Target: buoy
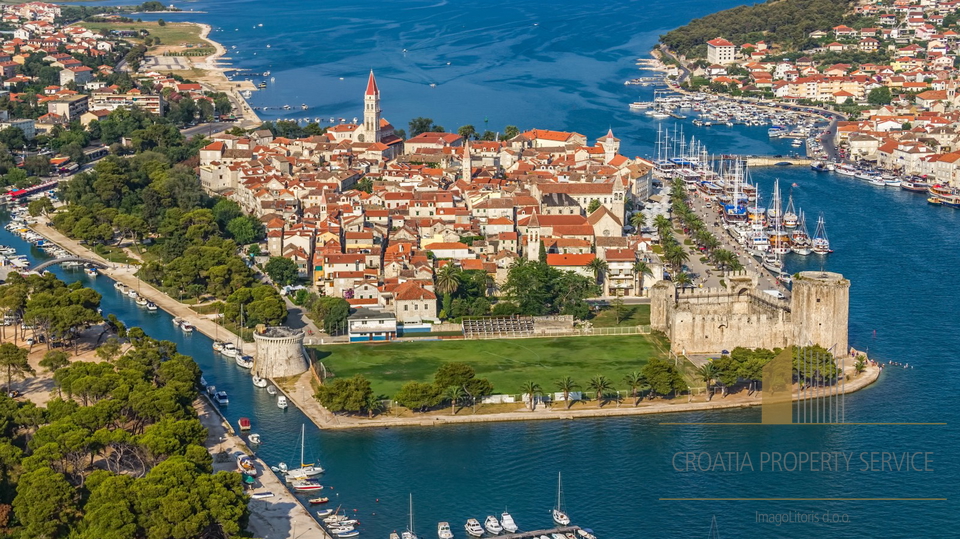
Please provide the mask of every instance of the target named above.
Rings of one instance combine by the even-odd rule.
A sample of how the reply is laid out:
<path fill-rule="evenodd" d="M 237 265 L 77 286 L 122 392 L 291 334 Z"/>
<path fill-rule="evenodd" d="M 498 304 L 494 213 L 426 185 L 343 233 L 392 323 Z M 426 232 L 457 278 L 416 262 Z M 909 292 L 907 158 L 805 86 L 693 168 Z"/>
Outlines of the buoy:
<path fill-rule="evenodd" d="M 379 503 L 379 499 L 376 499 L 376 502 Z"/>
<path fill-rule="evenodd" d="M 354 513 L 355 512 L 359 511 L 357 509 L 353 509 Z"/>

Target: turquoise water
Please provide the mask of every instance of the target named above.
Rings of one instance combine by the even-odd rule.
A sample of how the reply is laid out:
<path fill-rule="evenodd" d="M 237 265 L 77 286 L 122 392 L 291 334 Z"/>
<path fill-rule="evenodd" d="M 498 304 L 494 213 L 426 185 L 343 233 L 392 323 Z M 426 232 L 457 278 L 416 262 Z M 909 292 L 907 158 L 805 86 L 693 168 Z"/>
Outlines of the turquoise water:
<path fill-rule="evenodd" d="M 420 536 L 433 537 L 436 521 L 449 520 L 459 538 L 464 520 L 509 509 L 523 530 L 549 525 L 557 471 L 563 471 L 566 503 L 574 523 L 593 528 L 602 538 L 704 537 L 716 515 L 721 537 L 951 537 L 956 501 L 780 501 L 680 502 L 659 500 L 668 497 L 951 497 L 960 477 L 952 450 L 958 446 L 954 397 L 958 393 L 956 269 L 960 266 L 960 211 L 927 206 L 923 196 L 800 168 L 753 170 L 767 198 L 777 176 L 784 188 L 793 183 L 795 200 L 813 216 L 823 210 L 834 252 L 824 265 L 851 278 L 850 343 L 877 358 L 911 363 L 916 369 L 888 369 L 877 384 L 846 399 L 847 422 L 949 422 L 948 426 L 675 427 L 659 425 L 661 421 L 758 422 L 759 409 L 622 419 L 498 424 L 442 428 L 410 428 L 320 433 L 308 424 L 308 437 L 327 469 L 325 493 L 361 518 L 363 537 L 383 537 L 406 524 L 407 493 L 413 493 Z M 367 70 L 376 69 L 385 117 L 401 128 L 414 116 L 428 116 L 450 129 L 466 123 L 496 131 L 507 125 L 574 130 L 596 138 L 612 126 L 628 155 L 652 154 L 658 125 L 670 125 L 627 110 L 628 102 L 652 97 L 652 90 L 623 86 L 622 81 L 640 75 L 634 64 L 665 30 L 739 2 L 667 1 L 607 3 L 504 1 L 473 3 L 441 2 L 195 2 L 181 5 L 209 13 L 162 16 L 168 20 L 195 20 L 222 29 L 212 35 L 232 52 L 235 67 L 258 72 L 270 69 L 277 82 L 251 99 L 255 106 L 310 105 L 310 111 L 268 111 L 263 118 L 356 117 Z M 230 392 L 229 419 L 250 416 L 266 442 L 259 454 L 269 463 L 294 460 L 302 415 L 294 408 L 283 412 L 230 361 L 213 356 L 207 337 L 176 332 L 165 313 L 148 314 L 114 291 L 102 276 L 95 283 L 104 295 L 104 311 L 114 312 L 129 325 L 143 325 L 153 336 L 172 340 L 200 363 L 209 381 Z M 739 472 L 677 473 L 670 464 L 673 453 L 688 451 L 759 453 L 763 451 L 933 451 L 935 472 Z M 702 130 L 680 121 L 685 132 L 703 139 L 712 152 L 782 154 L 790 152 L 788 143 L 767 140 L 765 128 L 717 127 Z M 829 511 L 847 515 L 845 523 L 776 525 L 757 522 L 757 513 Z M 788 258 L 788 271 L 820 268 L 816 258 Z M 23 245 L 2 232 L 0 243 Z"/>

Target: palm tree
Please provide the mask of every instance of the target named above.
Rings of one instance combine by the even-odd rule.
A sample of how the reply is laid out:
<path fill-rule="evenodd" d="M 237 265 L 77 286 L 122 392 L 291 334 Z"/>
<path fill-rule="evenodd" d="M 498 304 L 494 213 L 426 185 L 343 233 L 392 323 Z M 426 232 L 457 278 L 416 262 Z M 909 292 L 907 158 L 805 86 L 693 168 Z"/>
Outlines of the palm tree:
<path fill-rule="evenodd" d="M 646 379 L 640 371 L 635 371 L 629 374 L 624 377 L 624 382 L 631 388 L 631 395 L 635 400 L 635 406 L 638 406 L 639 402 L 638 393 L 638 389 L 647 383 Z"/>
<path fill-rule="evenodd" d="M 530 410 L 533 411 L 535 410 L 535 396 L 542 394 L 542 390 L 541 386 L 537 383 L 532 381 L 528 381 L 523 383 L 521 387 L 521 391 L 529 396 L 529 402 Z"/>
<path fill-rule="evenodd" d="M 462 386 L 457 385 L 448 387 L 445 394 L 446 398 L 450 400 L 451 406 L 451 415 L 456 415 L 456 407 L 459 402 L 466 396 L 466 393 Z"/>
<path fill-rule="evenodd" d="M 612 386 L 609 380 L 603 375 L 597 375 L 591 379 L 588 385 L 589 388 L 596 393 L 596 398 L 600 407 L 602 407 L 604 393 L 609 390 Z"/>
<path fill-rule="evenodd" d="M 674 272 L 678 272 L 684 264 L 688 261 L 690 257 L 686 250 L 681 245 L 676 245 L 666 250 L 663 257 L 673 266 Z"/>
<path fill-rule="evenodd" d="M 717 377 L 718 373 L 717 368 L 711 363 L 707 363 L 697 368 L 696 374 L 705 382 L 708 400 L 712 400 L 711 388 L 710 386 L 712 381 Z"/>
<path fill-rule="evenodd" d="M 556 382 L 556 387 L 563 393 L 566 404 L 566 408 L 569 409 L 572 404 L 570 400 L 570 393 L 581 387 L 570 377 L 568 376 L 561 379 Z"/>
<path fill-rule="evenodd" d="M 866 371 L 866 362 L 864 356 L 859 356 L 856 361 L 855 366 L 854 364 L 856 374 L 859 375 Z"/>
<path fill-rule="evenodd" d="M 461 270 L 451 263 L 448 263 L 436 272 L 435 281 L 436 291 L 442 294 L 452 294 L 457 290 L 461 282 Z"/>
<path fill-rule="evenodd" d="M 672 224 L 668 218 L 662 215 L 658 215 L 654 220 L 653 225 L 656 229 L 660 238 L 662 244 L 664 238 L 672 228 Z"/>
<path fill-rule="evenodd" d="M 675 276 L 673 280 L 679 289 L 683 289 L 692 284 L 692 279 L 690 275 L 685 272 L 680 272 Z"/>
<path fill-rule="evenodd" d="M 646 262 L 638 261 L 633 266 L 634 275 L 638 280 L 636 291 L 636 295 L 638 296 L 642 295 L 644 278 L 645 275 L 653 276 L 652 270 Z"/>
<path fill-rule="evenodd" d="M 606 261 L 602 259 L 597 257 L 590 261 L 588 267 L 593 270 L 595 277 L 596 282 L 599 286 L 602 282 L 602 277 L 607 273 L 608 265 Z"/>
<path fill-rule="evenodd" d="M 640 212 L 635 212 L 630 219 L 630 223 L 635 229 L 638 234 L 645 225 L 646 227 L 646 216 Z"/>

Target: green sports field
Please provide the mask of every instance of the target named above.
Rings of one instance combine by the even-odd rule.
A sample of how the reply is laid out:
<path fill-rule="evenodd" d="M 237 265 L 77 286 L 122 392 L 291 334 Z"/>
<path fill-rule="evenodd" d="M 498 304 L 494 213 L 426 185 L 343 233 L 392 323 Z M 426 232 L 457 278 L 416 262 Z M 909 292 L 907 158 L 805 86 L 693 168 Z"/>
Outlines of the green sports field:
<path fill-rule="evenodd" d="M 660 355 L 661 351 L 649 336 L 641 335 L 574 337 L 494 340 L 460 340 L 326 346 L 311 347 L 327 369 L 339 377 L 348 377 L 360 373 L 371 381 L 374 391 L 379 395 L 392 396 L 407 381 L 431 382 L 439 365 L 445 362 L 463 362 L 473 366 L 479 377 L 486 377 L 493 383 L 495 393 L 518 394 L 521 384 L 529 380 L 539 383 L 545 391 L 555 391 L 555 381 L 568 375 L 585 388 L 590 378 L 599 374 L 606 376 L 619 389 L 628 389 L 622 381 L 626 374 L 639 370 L 652 355 Z"/>

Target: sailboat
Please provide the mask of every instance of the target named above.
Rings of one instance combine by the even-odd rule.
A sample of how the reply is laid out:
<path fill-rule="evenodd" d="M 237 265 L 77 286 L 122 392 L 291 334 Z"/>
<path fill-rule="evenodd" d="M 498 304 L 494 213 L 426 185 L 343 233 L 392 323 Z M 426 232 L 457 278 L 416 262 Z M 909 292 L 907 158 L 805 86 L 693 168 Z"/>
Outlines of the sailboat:
<path fill-rule="evenodd" d="M 305 424 L 302 424 L 301 435 L 301 444 L 300 467 L 295 469 L 289 469 L 285 476 L 288 481 L 301 480 L 316 476 L 324 473 L 324 469 L 317 465 L 304 463 L 305 428 Z M 287 466 L 281 462 L 281 469 Z"/>
<path fill-rule="evenodd" d="M 570 519 L 566 512 L 562 509 L 562 490 L 561 475 L 558 471 L 558 480 L 557 501 L 556 505 L 552 510 L 552 515 L 554 522 L 562 526 L 566 526 L 570 524 Z"/>
<path fill-rule="evenodd" d="M 414 531 L 413 505 L 412 502 L 412 492 L 409 496 L 409 524 L 407 529 L 401 533 L 401 539 L 418 539 L 418 538 Z"/>
<path fill-rule="evenodd" d="M 825 231 L 825 227 L 823 215 L 821 213 L 818 218 L 818 223 L 812 242 L 812 248 L 813 252 L 819 255 L 824 255 L 832 252 L 830 248 L 830 244 Z"/>
<path fill-rule="evenodd" d="M 798 227 L 794 231 L 792 235 L 792 252 L 796 254 L 805 256 L 812 253 L 810 237 L 805 222 L 805 216 L 802 210 L 800 212 Z"/>
<path fill-rule="evenodd" d="M 788 203 L 785 211 L 783 215 L 783 225 L 785 228 L 792 229 L 797 227 L 799 223 L 798 220 L 798 216 L 795 210 L 792 195 L 792 189 L 788 197 Z"/>

